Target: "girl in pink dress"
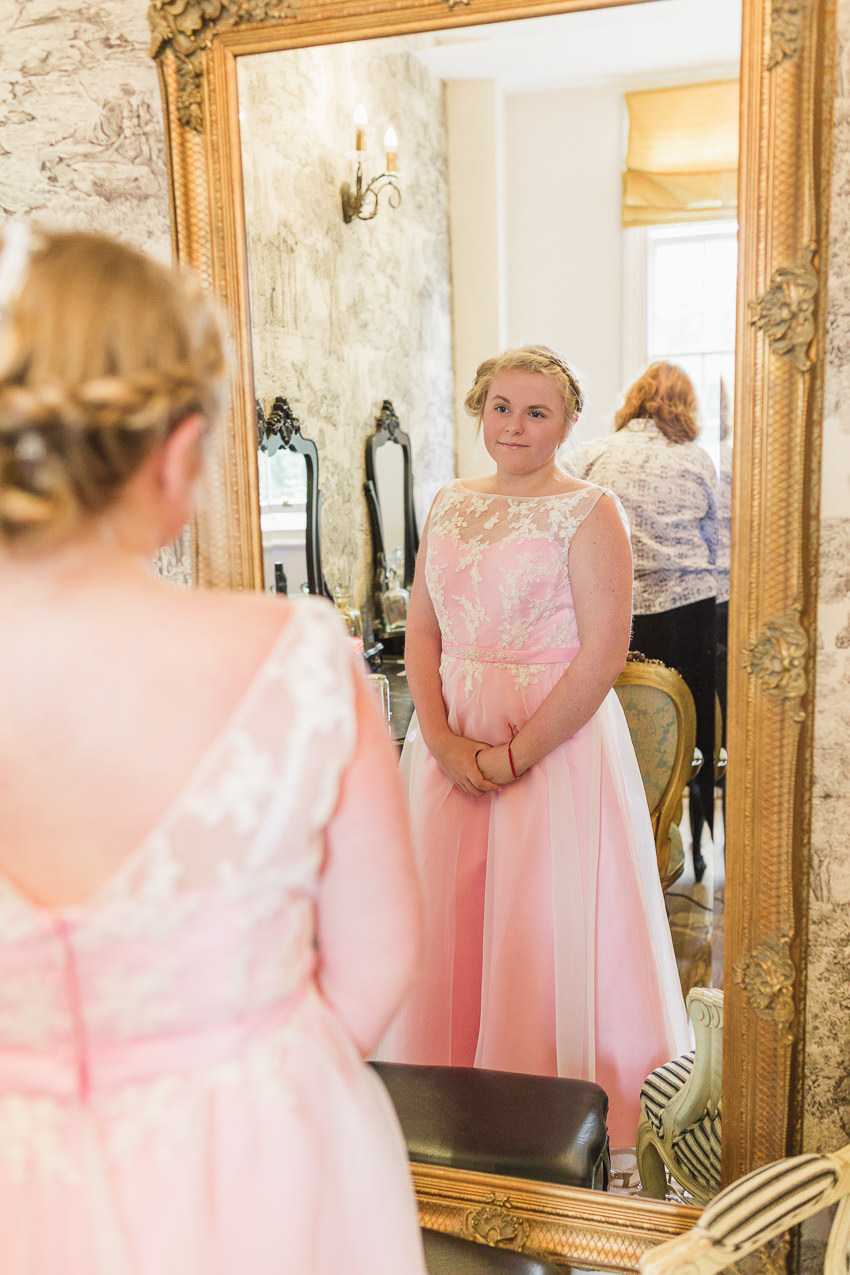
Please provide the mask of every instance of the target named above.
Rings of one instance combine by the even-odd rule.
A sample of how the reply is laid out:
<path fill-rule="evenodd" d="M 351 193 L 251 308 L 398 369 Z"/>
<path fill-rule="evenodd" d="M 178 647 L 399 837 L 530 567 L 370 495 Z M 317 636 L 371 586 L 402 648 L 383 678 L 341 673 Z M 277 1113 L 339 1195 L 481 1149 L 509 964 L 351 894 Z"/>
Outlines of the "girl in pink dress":
<path fill-rule="evenodd" d="M 659 878 L 645 794 L 624 715 L 612 687 L 628 652 L 631 610 L 631 557 L 624 517 L 615 496 L 561 472 L 555 458 L 583 402 L 575 376 L 563 358 L 542 346 L 507 352 L 480 365 L 465 408 L 478 419 L 497 472 L 480 479 L 451 482 L 434 500 L 420 550 L 407 623 L 406 668 L 415 708 L 402 756 L 426 905 L 425 970 L 383 1043 L 380 1056 L 400 1061 L 462 1065 L 596 1080 L 609 1094 L 611 1144 L 634 1146 L 641 1084 L 650 1070 L 689 1049 L 689 1033 Z"/>
<path fill-rule="evenodd" d="M 146 564 L 186 524 L 208 424 L 218 416 L 226 369 L 219 329 L 191 283 L 119 244 L 91 235 L 28 236 L 27 227 L 6 226 L 0 254 L 0 790 L 0 1270 L 11 1275 L 425 1275 L 420 1236 L 403 1140 L 386 1092 L 365 1062 L 414 974 L 419 941 L 418 900 L 397 767 L 385 729 L 330 604 L 176 589 L 155 578 Z"/>

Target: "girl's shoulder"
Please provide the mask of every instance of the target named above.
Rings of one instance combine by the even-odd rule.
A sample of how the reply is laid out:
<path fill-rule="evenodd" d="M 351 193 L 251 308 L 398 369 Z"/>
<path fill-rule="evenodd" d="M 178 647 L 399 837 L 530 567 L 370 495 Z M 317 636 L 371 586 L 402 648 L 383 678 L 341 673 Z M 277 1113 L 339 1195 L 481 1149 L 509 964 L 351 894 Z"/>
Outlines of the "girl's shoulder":
<path fill-rule="evenodd" d="M 426 530 L 444 513 L 452 509 L 463 501 L 467 493 L 460 479 L 455 478 L 451 480 L 438 490 L 431 502 L 428 514 Z"/>
<path fill-rule="evenodd" d="M 570 482 L 563 487 L 563 495 L 577 497 L 586 496 L 593 499 L 594 503 L 604 494 L 610 494 L 608 489 L 602 485 L 591 481 L 585 478 L 579 478 L 570 474 Z"/>
<path fill-rule="evenodd" d="M 588 490 L 589 499 L 584 511 L 584 519 L 595 511 L 597 523 L 607 524 L 611 530 L 616 530 L 621 527 L 625 529 L 627 535 L 630 536 L 630 522 L 624 506 L 620 498 L 614 490 L 602 485 L 586 483 L 584 485 Z"/>
<path fill-rule="evenodd" d="M 240 591 L 195 589 L 174 598 L 171 617 L 163 616 L 163 629 L 174 634 L 177 645 L 190 646 L 197 651 L 195 658 L 200 659 L 202 650 L 211 669 L 231 668 L 237 669 L 260 665 L 262 654 L 292 643 L 299 649 L 314 642 L 328 642 L 333 646 L 345 646 L 337 640 L 345 630 L 335 606 L 325 598 L 298 596 L 291 600 L 277 595 Z M 192 637 L 202 635 L 203 641 L 192 642 Z"/>

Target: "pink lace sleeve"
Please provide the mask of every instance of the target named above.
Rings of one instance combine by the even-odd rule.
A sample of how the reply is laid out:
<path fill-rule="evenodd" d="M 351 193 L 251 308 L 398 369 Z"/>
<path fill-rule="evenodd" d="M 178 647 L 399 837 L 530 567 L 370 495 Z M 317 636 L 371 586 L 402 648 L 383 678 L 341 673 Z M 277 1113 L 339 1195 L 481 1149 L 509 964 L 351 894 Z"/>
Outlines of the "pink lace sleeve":
<path fill-rule="evenodd" d="M 416 972 L 420 946 L 420 904 L 406 811 L 395 751 L 364 678 L 354 670 L 357 731 L 355 752 L 342 777 L 336 809 L 326 831 L 326 862 L 319 886 L 317 927 L 320 958 L 318 980 L 324 994 L 342 1017 L 365 1057 L 376 1046 Z"/>

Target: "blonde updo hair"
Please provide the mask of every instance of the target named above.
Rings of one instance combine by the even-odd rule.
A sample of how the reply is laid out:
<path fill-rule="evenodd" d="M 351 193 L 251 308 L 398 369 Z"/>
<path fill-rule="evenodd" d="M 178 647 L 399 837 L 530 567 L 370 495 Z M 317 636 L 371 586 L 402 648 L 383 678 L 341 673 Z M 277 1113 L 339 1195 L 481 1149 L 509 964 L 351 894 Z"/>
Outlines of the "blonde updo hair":
<path fill-rule="evenodd" d="M 555 381 L 563 401 L 567 436 L 582 409 L 584 400 L 577 374 L 562 356 L 542 344 L 506 350 L 506 351 L 485 361 L 478 367 L 473 384 L 464 401 L 464 408 L 469 415 L 477 418 L 480 423 L 489 390 L 495 377 L 505 372 L 520 371 L 544 375 Z"/>
<path fill-rule="evenodd" d="M 182 421 L 197 411 L 212 424 L 224 406 L 226 362 L 221 325 L 196 281 L 102 235 L 75 233 L 37 234 L 18 289 L 0 316 L 0 545 L 33 546 L 62 541 L 87 517 L 106 510 L 151 452 Z"/>
<path fill-rule="evenodd" d="M 676 365 L 661 361 L 650 365 L 626 392 L 624 405 L 615 415 L 615 429 L 619 431 L 635 419 L 651 419 L 671 442 L 682 443 L 695 440 L 699 434 L 697 397 L 693 383 L 683 369 Z"/>

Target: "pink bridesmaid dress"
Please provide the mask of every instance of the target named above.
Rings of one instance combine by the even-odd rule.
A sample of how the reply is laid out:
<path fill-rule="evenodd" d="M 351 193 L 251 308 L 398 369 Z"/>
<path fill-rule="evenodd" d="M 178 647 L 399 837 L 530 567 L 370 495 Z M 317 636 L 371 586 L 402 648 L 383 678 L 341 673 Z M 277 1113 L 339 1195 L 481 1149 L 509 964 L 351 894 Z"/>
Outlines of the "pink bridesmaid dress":
<path fill-rule="evenodd" d="M 392 859 L 399 843 L 382 834 L 381 803 L 365 792 L 361 810 L 348 814 L 347 834 L 330 847 L 326 834 L 355 745 L 354 669 L 336 617 L 327 604 L 308 600 L 296 603 L 289 621 L 228 724 L 150 836 L 87 904 L 54 911 L 39 909 L 7 881 L 0 882 L 0 1267 L 4 1275 L 230 1275 L 425 1275 L 420 1237 L 405 1148 L 389 1098 L 320 988 L 321 971 L 328 949 L 343 942 L 346 915 L 384 935 L 386 910 L 394 908 Z M 331 906 L 336 929 L 323 934 L 323 905 Z"/>
<path fill-rule="evenodd" d="M 613 689 L 588 723 L 505 790 L 475 798 L 454 787 L 429 754 L 413 716 L 402 755 L 426 911 L 425 971 L 381 1045 L 380 1057 L 399 1061 L 468 1066 L 596 1080 L 610 1099 L 609 1130 L 613 1146 L 634 1146 L 641 1084 L 652 1069 L 692 1047 L 657 867 L 654 840 L 641 779 L 624 715 Z M 438 495 L 429 517 L 424 574 L 442 636 L 441 679 L 452 731 L 495 744 L 506 742 L 542 702 L 580 649 L 569 575 L 569 543 L 603 491 L 596 486 L 556 496 L 518 497 L 479 494 L 455 480 Z"/>

